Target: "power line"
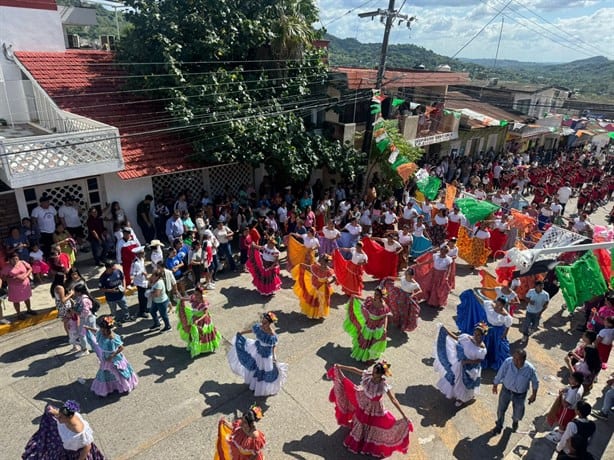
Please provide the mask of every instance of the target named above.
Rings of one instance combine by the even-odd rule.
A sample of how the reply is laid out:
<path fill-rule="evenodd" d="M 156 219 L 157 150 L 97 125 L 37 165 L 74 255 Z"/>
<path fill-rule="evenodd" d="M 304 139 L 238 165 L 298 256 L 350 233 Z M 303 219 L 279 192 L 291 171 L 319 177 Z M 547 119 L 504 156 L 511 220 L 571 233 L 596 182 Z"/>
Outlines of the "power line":
<path fill-rule="evenodd" d="M 331 24 L 354 12 L 356 10 L 360 8 L 362 8 L 366 6 L 370 3 L 372 3 L 377 0 L 368 0 L 354 8 L 351 9 L 339 16 L 334 18 L 327 23 L 324 27 L 328 27 Z"/>

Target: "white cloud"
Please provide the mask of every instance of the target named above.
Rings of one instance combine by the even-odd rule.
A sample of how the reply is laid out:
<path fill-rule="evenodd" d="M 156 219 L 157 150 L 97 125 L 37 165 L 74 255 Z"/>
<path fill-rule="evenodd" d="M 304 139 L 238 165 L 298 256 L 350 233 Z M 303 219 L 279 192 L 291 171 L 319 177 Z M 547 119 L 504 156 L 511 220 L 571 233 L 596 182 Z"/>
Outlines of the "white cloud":
<path fill-rule="evenodd" d="M 517 6 L 504 12 L 504 25 L 499 55 L 499 59 L 514 59 L 527 61 L 562 62 L 598 55 L 614 58 L 614 7 L 593 8 L 596 4 L 605 3 L 612 5 L 611 1 L 600 2 L 593 0 L 536 0 L 531 3 L 526 0 L 513 0 L 512 4 Z M 413 0 L 404 7 L 404 13 L 418 16 L 410 32 L 403 26 L 394 28 L 391 37 L 391 43 L 412 43 L 432 50 L 440 54 L 451 56 L 486 24 L 508 0 L 445 0 L 437 3 L 437 7 L 427 0 Z M 368 5 L 363 9 L 344 15 L 350 9 L 360 5 L 360 1 L 319 0 L 323 21 L 339 18 L 330 24 L 327 31 L 342 38 L 355 38 L 364 43 L 381 42 L 384 28 L 378 20 L 361 19 L 356 15 L 360 11 L 372 10 Z M 494 57 L 501 25 L 501 16 L 498 16 L 458 57 Z M 540 18 L 519 5 L 525 4 L 534 11 L 538 9 L 546 10 L 550 8 L 565 9 L 565 14 L 549 11 Z"/>

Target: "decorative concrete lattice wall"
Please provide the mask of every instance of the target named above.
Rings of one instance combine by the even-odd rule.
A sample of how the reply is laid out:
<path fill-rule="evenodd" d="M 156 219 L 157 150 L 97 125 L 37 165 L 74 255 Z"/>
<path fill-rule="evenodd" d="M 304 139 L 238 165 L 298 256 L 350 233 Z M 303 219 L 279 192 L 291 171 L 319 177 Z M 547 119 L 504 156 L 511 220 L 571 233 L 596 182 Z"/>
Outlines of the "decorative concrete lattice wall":
<path fill-rule="evenodd" d="M 153 177 L 153 184 L 154 198 L 159 201 L 169 191 L 172 197 L 176 199 L 181 192 L 187 191 L 191 196 L 192 200 L 200 198 L 204 186 L 203 181 L 203 174 L 201 169 L 193 171 L 181 172 Z"/>
<path fill-rule="evenodd" d="M 253 170 L 250 165 L 243 163 L 234 163 L 227 165 L 219 166 L 208 168 L 209 180 L 209 195 L 212 197 L 221 194 L 225 191 L 227 185 L 230 193 L 237 193 L 239 187 L 243 184 L 248 188 L 253 182 Z"/>

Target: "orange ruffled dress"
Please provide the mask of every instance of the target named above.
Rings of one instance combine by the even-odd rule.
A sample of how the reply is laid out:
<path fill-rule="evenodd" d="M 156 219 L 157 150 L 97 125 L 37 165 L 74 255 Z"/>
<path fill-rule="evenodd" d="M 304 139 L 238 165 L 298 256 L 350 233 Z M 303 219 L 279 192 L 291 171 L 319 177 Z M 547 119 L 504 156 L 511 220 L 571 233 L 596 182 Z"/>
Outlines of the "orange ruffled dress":
<path fill-rule="evenodd" d="M 241 420 L 236 421 L 230 426 L 223 418 L 219 421 L 218 428 L 218 439 L 216 445 L 216 451 L 214 460 L 264 460 L 263 450 L 266 444 L 266 439 L 264 434 L 260 431 L 256 431 L 253 437 L 245 433 L 241 426 Z"/>

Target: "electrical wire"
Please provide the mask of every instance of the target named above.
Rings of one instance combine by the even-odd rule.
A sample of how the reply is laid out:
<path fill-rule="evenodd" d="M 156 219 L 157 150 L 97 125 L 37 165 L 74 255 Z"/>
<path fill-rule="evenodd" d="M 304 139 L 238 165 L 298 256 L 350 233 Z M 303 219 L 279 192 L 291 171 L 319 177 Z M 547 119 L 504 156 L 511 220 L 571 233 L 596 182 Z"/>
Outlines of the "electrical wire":
<path fill-rule="evenodd" d="M 329 26 L 331 24 L 337 21 L 350 14 L 358 9 L 365 7 L 370 3 L 372 3 L 376 0 L 368 0 L 354 8 L 351 9 L 337 17 L 333 18 L 333 19 L 328 21 L 326 25 L 324 26 L 325 28 Z"/>

